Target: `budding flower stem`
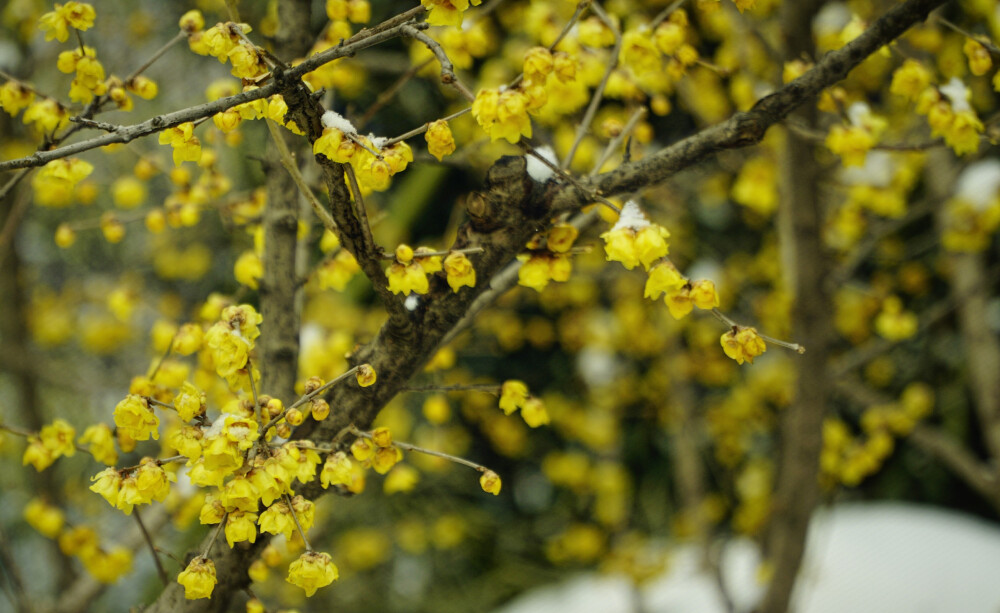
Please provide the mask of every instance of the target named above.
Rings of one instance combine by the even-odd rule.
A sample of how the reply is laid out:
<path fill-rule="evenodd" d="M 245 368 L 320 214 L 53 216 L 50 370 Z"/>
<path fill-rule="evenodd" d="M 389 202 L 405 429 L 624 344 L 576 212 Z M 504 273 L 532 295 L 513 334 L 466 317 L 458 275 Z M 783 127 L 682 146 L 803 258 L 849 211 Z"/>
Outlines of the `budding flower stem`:
<path fill-rule="evenodd" d="M 393 440 L 392 445 L 403 450 L 416 452 L 445 459 L 474 469 L 480 472 L 485 472 L 490 469 L 482 465 L 460 457 L 445 453 L 424 448 L 408 443 Z M 350 432 L 356 436 L 368 439 L 373 440 L 373 435 L 369 432 L 362 431 L 353 426 L 350 426 Z"/>
<path fill-rule="evenodd" d="M 207 559 L 209 556 L 210 552 L 227 521 L 228 516 L 228 512 L 223 515 L 220 521 L 207 545 L 201 555 L 201 557 Z"/>
<path fill-rule="evenodd" d="M 627 121 L 619 133 L 609 142 L 604 151 L 594 166 L 591 172 L 591 176 L 595 176 L 599 173 L 601 168 L 607 160 L 618 148 L 622 143 L 631 133 L 640 120 L 644 118 L 646 114 L 646 107 L 643 106 L 636 110 Z"/>
<path fill-rule="evenodd" d="M 286 412 L 291 409 L 299 407 L 308 402 L 334 385 L 346 379 L 357 372 L 361 365 L 352 368 L 346 371 L 334 379 L 328 382 L 319 388 L 301 397 L 294 403 L 290 406 L 285 408 L 281 413 L 270 420 L 263 428 L 261 432 L 265 433 L 279 421 L 283 418 Z"/>
<path fill-rule="evenodd" d="M 293 507 L 292 500 L 288 494 L 284 494 L 284 500 L 288 507 L 300 535 L 302 539 L 307 552 L 312 552 L 313 550 L 302 528 L 296 513 Z"/>
<path fill-rule="evenodd" d="M 486 250 L 482 247 L 471 247 L 469 248 L 450 250 L 446 250 L 430 252 L 414 252 L 414 259 L 429 257 L 446 256 L 452 253 L 470 254 L 481 253 Z M 384 259 L 391 260 L 396 258 L 395 253 L 383 252 L 381 257 Z"/>
<path fill-rule="evenodd" d="M 766 342 L 797 352 L 799 354 L 804 354 L 806 350 L 805 347 L 797 343 L 792 343 L 771 337 L 758 332 L 758 336 Z M 724 314 L 717 308 L 713 308 L 712 313 L 715 317 L 730 327 L 735 328 L 742 328 L 746 327 L 739 324 Z"/>

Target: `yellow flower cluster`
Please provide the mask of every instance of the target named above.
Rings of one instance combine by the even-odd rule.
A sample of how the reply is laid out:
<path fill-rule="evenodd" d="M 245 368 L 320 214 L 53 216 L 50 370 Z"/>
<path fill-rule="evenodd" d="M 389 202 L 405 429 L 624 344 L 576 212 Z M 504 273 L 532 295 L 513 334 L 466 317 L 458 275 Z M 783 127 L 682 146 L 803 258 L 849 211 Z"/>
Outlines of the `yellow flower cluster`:
<path fill-rule="evenodd" d="M 679 320 L 691 312 L 694 307 L 709 310 L 719 306 L 719 301 L 714 282 L 707 280 L 700 280 L 692 282 L 681 274 L 673 263 L 664 258 L 650 269 L 644 291 L 644 296 L 654 300 L 665 294 L 664 300 L 672 316 Z"/>
<path fill-rule="evenodd" d="M 64 4 L 54 4 L 54 10 L 43 14 L 39 21 L 39 28 L 45 32 L 45 40 L 50 40 L 54 38 L 60 42 L 64 42 L 68 39 L 70 27 L 84 32 L 92 26 L 97 15 L 92 5 L 80 2 L 71 1 Z"/>
<path fill-rule="evenodd" d="M 766 351 L 766 345 L 764 341 L 758 334 L 754 327 L 734 327 L 722 335 L 720 341 L 726 355 L 741 364 L 745 362 L 752 364 L 753 359 Z"/>
<path fill-rule="evenodd" d="M 421 0 L 421 4 L 429 11 L 426 20 L 428 24 L 432 25 L 460 27 L 462 25 L 464 13 L 470 6 L 478 6 L 482 0 Z"/>
<path fill-rule="evenodd" d="M 421 257 L 421 253 L 432 253 L 431 249 L 424 247 L 420 247 L 415 250 L 405 244 L 400 244 L 395 251 L 395 259 L 385 271 L 388 282 L 388 289 L 395 294 L 403 294 L 408 296 L 410 293 L 425 294 L 429 291 L 429 282 L 427 276 L 443 269 L 440 256 L 425 256 Z M 474 268 L 471 272 L 474 284 Z M 463 266 L 458 262 L 459 267 Z"/>
<path fill-rule="evenodd" d="M 102 65 L 96 58 L 96 52 L 92 47 L 84 46 L 84 47 L 62 52 L 58 55 L 57 68 L 62 72 L 68 74 L 75 72 L 75 77 L 72 82 L 69 94 L 70 99 L 77 102 L 88 103 L 97 95 L 102 95 L 107 92 L 107 85 L 105 81 L 105 71 Z"/>
<path fill-rule="evenodd" d="M 216 322 L 204 335 L 204 343 L 210 349 L 216 372 L 228 381 L 231 387 L 241 389 L 247 378 L 246 368 L 256 339 L 260 334 L 258 326 L 262 321 L 261 315 L 256 312 L 251 305 L 227 306 L 221 313 L 221 321 Z M 255 379 L 259 376 L 254 368 Z"/>
<path fill-rule="evenodd" d="M 856 486 L 868 476 L 877 472 L 894 448 L 894 438 L 908 435 L 917 423 L 931 412 L 934 402 L 934 394 L 930 387 L 923 383 L 912 383 L 904 389 L 898 401 L 888 404 L 872 406 L 865 411 L 860 421 L 865 436 L 854 437 L 846 423 L 836 418 L 825 419 L 823 430 L 823 448 L 820 459 L 821 479 L 828 487 L 838 482 L 850 487 Z"/>
<path fill-rule="evenodd" d="M 42 427 L 38 435 L 28 437 L 28 443 L 22 458 L 22 465 L 31 464 L 39 472 L 51 465 L 57 459 L 62 456 L 72 456 L 75 452 L 74 440 L 75 430 L 69 423 L 62 419 L 56 419 L 53 423 Z"/>
<path fill-rule="evenodd" d="M 856 103 L 850 107 L 848 114 L 851 120 L 851 126 L 837 125 L 832 127 L 825 141 L 826 146 L 834 153 L 840 156 L 845 166 L 862 166 L 865 161 L 867 152 L 878 143 L 888 124 L 886 120 L 873 114 L 865 103 Z"/>
<path fill-rule="evenodd" d="M 529 394 L 527 385 L 520 380 L 509 380 L 502 383 L 499 404 L 500 409 L 508 416 L 520 408 L 522 417 L 527 425 L 533 428 L 548 424 L 550 420 L 549 415 L 542 400 Z"/>
<path fill-rule="evenodd" d="M 537 104 L 537 98 L 532 99 L 520 89 L 482 89 L 477 94 L 472 104 L 472 113 L 479 125 L 490 137 L 491 141 L 504 139 L 511 143 L 517 143 L 523 136 L 528 138 L 532 137 L 532 127 L 528 112 L 530 108 L 539 108 L 545 103 Z"/>
<path fill-rule="evenodd" d="M 547 286 L 550 281 L 565 282 L 569 280 L 572 270 L 572 260 L 569 253 L 579 233 L 575 226 L 567 223 L 556 223 L 545 235 L 544 241 L 537 235 L 526 246 L 532 253 L 518 255 L 517 259 L 523 263 L 518 271 L 518 281 L 520 285 L 532 288 L 540 292 Z"/>
<path fill-rule="evenodd" d="M 604 242 L 607 261 L 618 261 L 629 271 L 641 263 L 646 270 L 655 262 L 668 254 L 668 244 L 666 240 L 670 235 L 666 228 L 648 221 L 636 202 L 630 199 L 623 207 L 618 220 L 612 228 L 600 235 Z"/>
<path fill-rule="evenodd" d="M 323 155 L 334 162 L 351 165 L 363 190 L 385 191 L 389 187 L 391 177 L 403 171 L 413 159 L 412 150 L 405 141 L 400 141 L 387 146 L 381 146 L 384 139 L 370 135 L 366 137 L 359 136 L 348 122 L 335 113 L 328 111 L 328 115 L 338 117 L 324 128 L 323 134 L 313 142 L 313 155 Z"/>
<path fill-rule="evenodd" d="M 883 303 L 881 312 L 876 316 L 874 324 L 876 332 L 882 337 L 892 341 L 900 341 L 911 337 L 917 332 L 918 322 L 916 314 L 903 308 L 902 301 L 896 296 L 888 296 Z"/>

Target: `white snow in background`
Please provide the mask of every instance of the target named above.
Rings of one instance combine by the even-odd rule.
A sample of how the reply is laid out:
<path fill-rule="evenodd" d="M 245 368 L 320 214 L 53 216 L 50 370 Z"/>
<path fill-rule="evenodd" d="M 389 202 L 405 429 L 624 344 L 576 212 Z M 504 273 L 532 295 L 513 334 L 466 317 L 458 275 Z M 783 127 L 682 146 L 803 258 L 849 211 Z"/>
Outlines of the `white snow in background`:
<path fill-rule="evenodd" d="M 970 203 L 978 210 L 985 210 L 996 198 L 1000 189 L 1000 161 L 995 158 L 988 158 L 971 164 L 965 168 L 956 181 L 956 189 L 955 196 Z"/>
<path fill-rule="evenodd" d="M 321 118 L 323 126 L 335 128 L 346 134 L 357 134 L 356 130 L 349 120 L 334 111 L 325 111 Z"/>
<path fill-rule="evenodd" d="M 691 263 L 683 272 L 689 279 L 696 280 L 706 279 L 712 281 L 718 287 L 722 285 L 724 273 L 723 268 L 719 262 L 715 260 L 707 258 L 701 258 Z"/>
<path fill-rule="evenodd" d="M 596 346 L 588 345 L 577 354 L 576 365 L 580 378 L 592 387 L 599 387 L 610 383 L 621 375 L 621 365 L 617 358 L 615 353 L 604 348 Z"/>
<path fill-rule="evenodd" d="M 623 206 L 618 220 L 611 230 L 617 230 L 626 227 L 635 230 L 639 230 L 650 225 L 650 223 L 635 200 L 629 200 Z"/>
<path fill-rule="evenodd" d="M 816 514 L 810 527 L 805 559 L 791 609 L 799 613 L 997 613 L 1000 609 L 1000 527 L 970 516 L 926 506 L 895 503 L 846 504 Z M 495 613 L 548 613 L 552 611 L 571 611 L 575 613 L 632 613 L 638 609 L 648 613 L 726 613 L 713 573 L 701 567 L 702 553 L 696 546 L 684 545 L 672 552 L 666 573 L 641 588 L 642 610 L 633 606 L 631 584 L 621 577 L 583 574 L 564 583 L 531 590 Z M 756 579 L 760 556 L 757 546 L 745 538 L 727 542 L 720 556 L 721 573 L 736 613 L 748 613 L 761 599 L 765 591 Z"/>
<path fill-rule="evenodd" d="M 409 294 L 404 301 L 404 306 L 407 310 L 412 311 L 416 309 L 419 304 L 420 298 L 415 294 Z"/>
<path fill-rule="evenodd" d="M 548 166 L 534 156 L 530 154 L 526 156 L 527 168 L 527 172 L 532 179 L 540 183 L 544 183 L 554 175 L 554 171 Z M 536 149 L 538 154 L 553 165 L 558 166 L 558 160 L 552 148 L 548 146 L 543 146 Z"/>
<path fill-rule="evenodd" d="M 852 19 L 851 10 L 842 2 L 832 2 L 824 5 L 816 15 L 813 20 L 813 27 L 814 33 L 818 35 L 841 32 Z"/>
<path fill-rule="evenodd" d="M 947 84 L 939 88 L 940 92 L 946 96 L 951 102 L 952 108 L 956 113 L 971 110 L 969 103 L 971 92 L 962 81 L 957 77 L 953 77 Z"/>
<path fill-rule="evenodd" d="M 867 185 L 879 188 L 888 187 L 891 183 L 893 175 L 893 162 L 890 152 L 879 150 L 872 150 L 867 153 L 865 163 L 859 167 L 855 166 L 841 167 L 839 174 L 842 181 L 849 185 Z"/>
<path fill-rule="evenodd" d="M 847 112 L 848 118 L 852 125 L 857 126 L 863 126 L 865 122 L 871 115 L 871 109 L 868 104 L 861 102 L 855 102 L 849 106 Z"/>

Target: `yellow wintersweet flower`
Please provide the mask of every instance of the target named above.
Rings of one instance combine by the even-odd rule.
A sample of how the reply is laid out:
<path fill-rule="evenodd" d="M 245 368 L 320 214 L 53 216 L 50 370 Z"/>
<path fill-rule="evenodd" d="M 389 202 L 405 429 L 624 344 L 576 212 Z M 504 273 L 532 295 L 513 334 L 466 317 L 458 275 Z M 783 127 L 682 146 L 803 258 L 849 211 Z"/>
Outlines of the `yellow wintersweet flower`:
<path fill-rule="evenodd" d="M 708 310 L 719 306 L 720 302 L 716 291 L 714 282 L 707 280 L 701 280 L 691 283 L 689 294 L 692 303 L 700 309 Z"/>
<path fill-rule="evenodd" d="M 90 444 L 89 451 L 96 460 L 112 467 L 117 461 L 118 455 L 114 445 L 114 436 L 110 427 L 104 423 L 88 426 L 78 441 L 82 445 Z"/>
<path fill-rule="evenodd" d="M 35 202 L 41 206 L 60 207 L 66 206 L 74 201 L 74 188 L 93 171 L 93 165 L 83 160 L 75 158 L 66 158 L 49 162 L 31 179 Z"/>
<path fill-rule="evenodd" d="M 476 272 L 471 262 L 464 253 L 452 252 L 445 259 L 443 265 L 445 271 L 447 275 L 447 282 L 456 294 L 462 286 L 475 287 L 476 279 Z"/>
<path fill-rule="evenodd" d="M 261 462 L 247 474 L 247 478 L 253 486 L 263 505 L 269 506 L 285 492 L 285 490 L 290 488 L 284 487 L 269 473 L 263 467 L 264 463 Z"/>
<path fill-rule="evenodd" d="M 236 542 L 248 541 L 254 543 L 257 536 L 256 522 L 257 518 L 257 514 L 252 512 L 246 512 L 237 510 L 229 513 L 224 530 L 227 541 L 231 549 Z"/>
<path fill-rule="evenodd" d="M 0 86 L 0 108 L 3 108 L 11 117 L 15 117 L 21 110 L 29 106 L 34 100 L 35 95 L 33 91 L 29 89 L 19 82 L 11 80 Z"/>
<path fill-rule="evenodd" d="M 332 485 L 348 485 L 351 481 L 352 467 L 352 463 L 344 451 L 339 451 L 327 457 L 320 475 L 320 480 L 323 488 L 325 489 Z"/>
<path fill-rule="evenodd" d="M 384 493 L 389 494 L 412 491 L 420 479 L 420 473 L 412 466 L 405 464 L 398 464 L 388 473 L 383 483 L 383 489 Z"/>
<path fill-rule="evenodd" d="M 283 534 L 286 539 L 290 539 L 296 530 L 296 524 L 290 508 L 285 501 L 277 501 L 268 507 L 260 516 L 258 520 L 258 524 L 260 532 L 276 535 Z"/>
<path fill-rule="evenodd" d="M 390 447 L 378 447 L 375 451 L 372 461 L 372 467 L 378 474 L 385 474 L 403 458 L 401 450 L 396 447 L 388 446 Z"/>
<path fill-rule="evenodd" d="M 159 144 L 170 144 L 173 149 L 173 159 L 175 167 L 186 161 L 200 161 L 202 153 L 199 139 L 193 135 L 194 126 L 193 122 L 186 122 L 167 129 L 160 133 Z"/>
<path fill-rule="evenodd" d="M 179 21 L 179 25 L 180 29 L 187 33 L 199 32 L 203 30 L 205 24 L 203 14 L 198 10 L 194 9 L 188 11 L 182 15 Z"/>
<path fill-rule="evenodd" d="M 679 320 L 691 312 L 694 307 L 690 293 L 690 284 L 686 284 L 678 290 L 668 291 L 664 299 L 670 313 L 675 319 Z"/>
<path fill-rule="evenodd" d="M 478 6 L 482 0 L 421 0 L 421 4 L 429 11 L 426 20 L 429 25 L 461 27 L 464 13 L 470 6 Z"/>
<path fill-rule="evenodd" d="M 425 294 L 429 291 L 429 284 L 425 270 L 418 261 L 403 265 L 399 262 L 393 262 L 386 270 L 386 275 L 388 282 L 388 289 L 395 294 L 401 293 L 408 296 L 410 293 Z"/>
<path fill-rule="evenodd" d="M 529 49 L 525 54 L 523 66 L 523 72 L 525 80 L 529 82 L 537 82 L 543 84 L 550 73 L 552 73 L 554 66 L 554 59 L 552 54 L 546 47 L 536 46 Z"/>
<path fill-rule="evenodd" d="M 28 439 L 28 444 L 22 457 L 22 465 L 26 465 L 31 464 L 36 470 L 40 472 L 53 464 L 56 458 L 52 451 L 45 446 L 40 439 L 31 435 Z"/>
<path fill-rule="evenodd" d="M 523 382 L 518 380 L 507 380 L 502 384 L 499 402 L 499 407 L 506 415 L 510 415 L 519 408 L 523 406 L 529 397 L 527 385 Z"/>
<path fill-rule="evenodd" d="M 116 506 L 121 483 L 122 479 L 120 474 L 114 467 L 103 470 L 90 480 L 96 482 L 88 488 L 101 495 L 111 506 Z"/>
<path fill-rule="evenodd" d="M 42 134 L 50 134 L 68 125 L 69 121 L 69 114 L 67 109 L 55 100 L 46 98 L 30 104 L 22 116 L 22 123 L 27 124 L 33 124 L 35 129 Z"/>
<path fill-rule="evenodd" d="M 288 582 L 303 589 L 307 596 L 312 596 L 320 588 L 330 584 L 339 578 L 338 568 L 332 563 L 329 554 L 307 551 L 290 565 L 287 578 Z"/>
<path fill-rule="evenodd" d="M 963 47 L 963 51 L 968 59 L 971 73 L 976 76 L 982 76 L 991 70 L 992 66 L 992 60 L 989 52 L 986 47 L 977 41 L 971 38 L 967 38 Z"/>
<path fill-rule="evenodd" d="M 531 122 L 528 113 L 528 100 L 524 93 L 516 89 L 509 89 L 501 92 L 497 89 L 483 89 L 478 92 L 472 104 L 472 112 L 479 125 L 486 131 L 492 141 L 505 139 L 512 143 L 518 142 L 522 135 L 529 138 L 532 134 Z"/>
<path fill-rule="evenodd" d="M 619 55 L 620 62 L 631 70 L 634 75 L 641 77 L 661 70 L 661 55 L 649 34 L 646 30 L 633 29 L 623 33 L 621 51 Z"/>
<path fill-rule="evenodd" d="M 99 582 L 109 584 L 116 582 L 120 577 L 131 572 L 132 566 L 132 554 L 127 548 L 119 547 L 108 553 L 97 550 L 81 559 L 87 571 Z"/>
<path fill-rule="evenodd" d="M 74 444 L 75 430 L 69 423 L 62 419 L 56 419 L 53 423 L 42 427 L 39 436 L 41 442 L 51 453 L 54 459 L 63 455 L 70 456 L 74 455 L 76 450 Z"/>
<path fill-rule="evenodd" d="M 69 27 L 84 31 L 92 27 L 96 16 L 96 12 L 91 4 L 71 1 L 64 4 L 54 4 L 54 10 L 43 14 L 39 21 L 39 28 L 45 32 L 45 41 L 56 39 L 60 42 L 65 42 L 69 35 L 68 31 Z"/>
<path fill-rule="evenodd" d="M 137 441 L 147 440 L 151 437 L 157 441 L 159 437 L 158 427 L 159 419 L 151 409 L 147 400 L 139 395 L 131 394 L 116 405 L 114 412 L 114 420 L 119 431 L 125 432 L 129 437 Z"/>
<path fill-rule="evenodd" d="M 377 376 L 376 372 L 370 364 L 361 364 L 358 368 L 356 375 L 357 384 L 361 387 L 368 387 L 372 385 L 376 382 Z"/>
<path fill-rule="evenodd" d="M 228 51 L 227 56 L 232 65 L 231 75 L 245 79 L 253 79 L 267 73 L 267 66 L 262 56 L 256 49 L 252 49 L 242 41 L 236 44 Z"/>
<path fill-rule="evenodd" d="M 498 495 L 501 489 L 501 479 L 493 470 L 485 470 L 480 478 L 480 484 L 483 491 L 494 495 Z"/>
<path fill-rule="evenodd" d="M 615 226 L 600 235 L 604 241 L 607 261 L 620 261 L 625 268 L 630 270 L 640 263 L 647 269 L 656 261 L 667 255 L 669 250 L 666 240 L 670 235 L 666 228 L 649 222 L 635 201 L 629 200 L 623 207 Z"/>
<path fill-rule="evenodd" d="M 33 498 L 26 505 L 23 512 L 23 516 L 26 522 L 41 534 L 49 538 L 55 538 L 62 529 L 65 520 L 63 512 L 57 507 L 51 505 L 38 498 Z"/>
<path fill-rule="evenodd" d="M 551 259 L 548 255 L 540 253 L 536 253 L 531 255 L 525 254 L 518 255 L 517 258 L 522 264 L 518 271 L 518 283 L 520 285 L 532 288 L 540 292 L 546 287 L 551 279 Z"/>
<path fill-rule="evenodd" d="M 557 253 L 565 253 L 569 251 L 579 234 L 578 228 L 568 223 L 557 223 L 547 232 L 546 245 L 550 251 Z"/>
<path fill-rule="evenodd" d="M 226 483 L 221 495 L 220 500 L 227 511 L 256 511 L 258 506 L 259 496 L 254 486 L 246 476 L 238 475 L 231 479 Z"/>
<path fill-rule="evenodd" d="M 918 324 L 917 316 L 913 312 L 904 310 L 901 300 L 896 296 L 890 296 L 883 301 L 882 310 L 875 319 L 874 323 L 876 332 L 882 337 L 892 341 L 900 341 L 911 337 L 917 332 Z"/>
<path fill-rule="evenodd" d="M 752 364 L 754 358 L 766 351 L 766 345 L 762 338 L 758 335 L 756 329 L 751 327 L 735 327 L 721 336 L 720 342 L 727 356 L 741 364 L 745 361 Z"/>
<path fill-rule="evenodd" d="M 425 136 L 428 147 L 428 152 L 435 156 L 440 162 L 445 156 L 450 154 L 455 151 L 456 145 L 450 128 L 445 120 L 437 120 L 429 124 Z"/>
<path fill-rule="evenodd" d="M 140 467 L 135 473 L 135 488 L 144 503 L 152 501 L 163 501 L 170 492 L 170 482 L 176 480 L 175 475 L 164 470 L 158 462 L 151 458 L 143 458 Z"/>
<path fill-rule="evenodd" d="M 667 260 L 663 260 L 650 269 L 649 274 L 644 291 L 644 297 L 656 300 L 664 293 L 670 293 L 674 291 L 679 290 L 687 283 L 687 279 L 679 272 L 674 264 Z"/>
<path fill-rule="evenodd" d="M 214 562 L 206 557 L 200 556 L 193 559 L 183 571 L 177 576 L 177 582 L 185 587 L 185 599 L 191 600 L 205 598 L 210 598 L 217 582 Z"/>
<path fill-rule="evenodd" d="M 156 97 L 158 93 L 158 86 L 156 82 L 149 78 L 143 75 L 139 75 L 125 83 L 127 89 L 145 100 L 150 100 Z"/>
<path fill-rule="evenodd" d="M 533 428 L 536 428 L 549 423 L 550 419 L 544 404 L 539 398 L 531 397 L 521 406 L 521 415 L 527 425 Z"/>
<path fill-rule="evenodd" d="M 75 243 L 77 236 L 75 231 L 66 223 L 62 223 L 57 228 L 54 237 L 54 242 L 61 248 L 65 249 L 71 246 Z"/>
<path fill-rule="evenodd" d="M 931 83 L 932 75 L 922 62 L 912 59 L 907 59 L 893 74 L 889 92 L 905 97 L 915 102 L 919 96 L 928 89 Z"/>

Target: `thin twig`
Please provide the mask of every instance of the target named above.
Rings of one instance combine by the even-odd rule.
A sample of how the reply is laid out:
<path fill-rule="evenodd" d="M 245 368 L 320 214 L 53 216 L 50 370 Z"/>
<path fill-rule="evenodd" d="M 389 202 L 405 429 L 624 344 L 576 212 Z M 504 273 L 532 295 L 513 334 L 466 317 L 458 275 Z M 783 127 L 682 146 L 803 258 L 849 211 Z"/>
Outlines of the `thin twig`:
<path fill-rule="evenodd" d="M 612 74 L 617 67 L 619 55 L 621 51 L 623 42 L 621 33 L 599 3 L 595 0 L 592 5 L 592 9 L 612 32 L 615 38 L 615 43 L 606 69 L 601 81 L 596 88 L 582 120 L 578 125 L 574 141 L 566 157 L 563 161 L 561 167 L 568 168 L 572 162 L 578 148 L 587 132 L 601 102 L 603 94 Z"/>
<path fill-rule="evenodd" d="M 291 498 L 288 494 L 284 494 L 284 499 L 292 516 L 297 529 L 303 541 L 306 551 L 309 552 L 313 551 L 313 550 L 299 521 L 297 514 L 294 509 Z"/>
<path fill-rule="evenodd" d="M 361 223 L 362 239 L 366 245 L 366 250 L 370 253 L 376 253 L 380 251 L 374 240 L 367 214 L 364 199 L 353 168 L 350 164 L 345 164 L 344 168 L 354 199 L 356 213 Z"/>
<path fill-rule="evenodd" d="M 165 569 L 163 566 L 152 538 L 141 518 L 138 508 L 133 508 L 133 514 L 153 557 L 157 572 L 164 586 L 168 585 L 170 581 Z"/>

